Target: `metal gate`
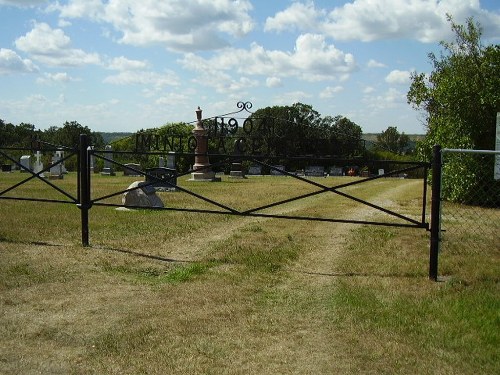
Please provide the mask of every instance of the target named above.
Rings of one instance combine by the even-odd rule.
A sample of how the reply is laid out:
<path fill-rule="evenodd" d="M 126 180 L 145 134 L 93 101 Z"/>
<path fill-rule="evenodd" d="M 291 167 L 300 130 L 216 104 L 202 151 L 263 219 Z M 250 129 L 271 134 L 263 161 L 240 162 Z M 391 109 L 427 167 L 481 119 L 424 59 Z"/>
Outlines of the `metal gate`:
<path fill-rule="evenodd" d="M 384 165 L 391 169 L 380 173 L 368 173 L 362 178 L 342 183 L 328 184 L 329 179 L 313 179 L 294 171 L 288 171 L 277 164 L 278 162 L 327 163 L 344 166 L 359 163 L 359 159 L 349 156 L 317 153 L 313 155 L 291 155 L 286 148 L 281 148 L 284 152 L 272 153 L 262 152 L 268 143 L 276 141 L 271 118 L 251 118 L 251 103 L 238 103 L 239 111 L 208 119 L 201 119 L 201 110 L 197 111 L 197 120 L 193 135 L 185 139 L 186 149 L 179 149 L 172 138 L 162 138 L 154 134 L 140 133 L 136 134 L 135 150 L 127 151 L 95 150 L 89 142 L 88 136 L 81 135 L 78 147 L 65 149 L 68 155 L 40 171 L 35 172 L 28 169 L 7 154 L 8 149 L 0 149 L 0 154 L 30 174 L 26 179 L 0 192 L 0 199 L 14 199 L 75 204 L 81 211 L 81 237 L 83 246 L 89 246 L 89 212 L 93 206 L 107 206 L 120 207 L 124 204 L 108 203 L 109 198 L 120 196 L 135 189 L 142 189 L 159 183 L 187 194 L 196 200 L 208 204 L 209 208 L 163 207 L 151 207 L 156 210 L 192 212 L 309 221 L 318 221 L 375 225 L 425 229 L 431 231 L 431 246 L 429 277 L 437 280 L 437 250 L 434 244 L 439 242 L 439 236 L 427 220 L 426 206 L 427 198 L 427 177 L 430 164 L 425 162 L 363 161 L 373 169 Z M 186 176 L 200 174 L 205 176 L 208 172 L 241 163 L 251 164 L 286 177 L 295 179 L 315 190 L 247 209 L 241 210 L 177 184 L 177 180 Z M 418 172 L 422 180 L 421 212 L 418 219 L 375 203 L 366 201 L 346 191 L 344 189 L 389 177 L 397 177 Z M 393 221 L 363 220 L 266 213 L 266 209 L 324 194 L 332 194 L 345 198 L 396 219 Z M 147 181 L 139 187 L 124 189 L 100 196 L 91 194 L 92 166 L 91 160 L 101 160 L 108 165 L 130 170 Z M 186 170 L 170 170 L 166 178 L 141 167 L 127 165 L 123 162 L 115 160 L 113 156 L 124 158 L 131 155 L 139 155 L 144 158 L 162 155 L 170 152 L 179 157 L 191 158 L 195 163 Z M 40 175 L 73 156 L 77 157 L 77 179 L 76 196 L 64 191 Z M 65 200 L 17 198 L 4 195 L 34 178 L 40 179 L 67 198 Z M 32 153 L 37 150 L 51 151 L 60 150 L 61 147 L 34 141 L 29 149 Z M 323 140 L 315 140 L 314 148 L 331 151 L 336 146 Z M 266 139 L 251 131 L 259 127 L 267 135 Z M 145 208 L 141 206 L 127 206 L 131 208 Z M 209 145 L 214 145 L 215 149 L 210 149 Z M 436 209 L 432 206 L 432 216 Z M 247 116 L 241 117 L 245 111 Z M 216 161 L 209 163 L 209 159 Z"/>

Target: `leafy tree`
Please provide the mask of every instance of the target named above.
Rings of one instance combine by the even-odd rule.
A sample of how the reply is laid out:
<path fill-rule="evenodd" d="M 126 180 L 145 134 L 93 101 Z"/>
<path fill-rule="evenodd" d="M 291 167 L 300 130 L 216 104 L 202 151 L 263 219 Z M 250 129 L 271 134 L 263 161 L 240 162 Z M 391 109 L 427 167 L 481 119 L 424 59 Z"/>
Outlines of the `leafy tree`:
<path fill-rule="evenodd" d="M 83 126 L 76 121 L 72 121 L 70 122 L 66 121 L 61 128 L 53 126 L 49 127 L 43 134 L 43 140 L 58 146 L 75 147 L 78 145 L 81 134 L 87 134 L 91 139 L 91 143 L 98 148 L 104 146 L 104 142 L 102 137 L 99 133 L 91 131 L 87 126 Z"/>
<path fill-rule="evenodd" d="M 425 140 L 419 144 L 418 150 L 422 157 L 430 159 L 433 144 L 439 144 L 446 148 L 494 149 L 496 112 L 500 110 L 500 45 L 483 46 L 481 40 L 482 31 L 479 24 L 474 23 L 472 18 L 468 19 L 466 25 L 458 25 L 449 17 L 452 29 L 455 34 L 455 39 L 452 43 L 440 42 L 444 50 L 439 57 L 431 53 L 429 57 L 434 69 L 428 76 L 423 73 L 413 73 L 411 86 L 407 96 L 408 102 L 415 108 L 424 112 L 426 116 L 427 134 Z M 470 194 L 482 186 L 494 184 L 491 169 L 487 172 L 481 173 L 482 168 L 472 159 L 466 163 L 447 163 L 445 172 L 447 177 L 443 182 L 443 193 L 448 199 L 473 203 L 469 198 Z"/>
<path fill-rule="evenodd" d="M 409 145 L 410 140 L 408 136 L 404 132 L 400 134 L 396 127 L 390 126 L 387 129 L 377 136 L 378 147 L 396 154 L 403 154 Z"/>
<path fill-rule="evenodd" d="M 361 127 L 346 117 L 340 116 L 330 117 L 332 116 L 326 116 L 323 120 L 323 131 L 330 141 L 330 147 L 334 147 L 327 154 L 345 156 L 355 156 L 361 154 L 364 148 L 362 142 L 362 131 Z"/>

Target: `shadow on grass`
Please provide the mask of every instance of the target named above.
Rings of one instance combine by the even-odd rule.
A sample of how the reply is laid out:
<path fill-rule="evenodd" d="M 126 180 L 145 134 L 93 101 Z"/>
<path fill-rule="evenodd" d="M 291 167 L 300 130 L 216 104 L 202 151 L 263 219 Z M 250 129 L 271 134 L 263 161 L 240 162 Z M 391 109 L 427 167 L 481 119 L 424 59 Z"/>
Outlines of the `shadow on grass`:
<path fill-rule="evenodd" d="M 291 272 L 304 274 L 314 276 L 337 277 L 368 277 L 391 278 L 407 278 L 411 279 L 412 278 L 419 279 L 427 275 L 417 274 L 407 274 L 389 273 L 383 274 L 385 273 L 371 273 L 365 272 L 367 273 L 359 272 L 323 272 L 311 271 L 292 269 L 288 269 L 287 271 Z"/>
<path fill-rule="evenodd" d="M 107 247 L 93 246 L 89 249 L 94 249 L 115 252 L 131 255 L 138 257 L 149 259 L 156 260 L 163 262 L 172 263 L 196 263 L 196 261 L 188 260 L 182 260 L 164 257 L 148 254 L 142 253 L 128 249 L 113 248 Z"/>

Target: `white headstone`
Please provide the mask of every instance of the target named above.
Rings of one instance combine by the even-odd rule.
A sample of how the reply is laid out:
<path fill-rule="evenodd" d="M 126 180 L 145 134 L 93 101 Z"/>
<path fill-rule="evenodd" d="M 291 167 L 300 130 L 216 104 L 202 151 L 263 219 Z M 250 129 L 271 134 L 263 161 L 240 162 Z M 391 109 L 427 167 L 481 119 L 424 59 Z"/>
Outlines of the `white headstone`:
<path fill-rule="evenodd" d="M 50 168 L 50 178 L 56 178 L 62 179 L 63 177 L 62 163 L 57 163 L 61 160 L 60 156 L 62 155 L 58 152 L 57 152 L 52 156 L 51 163 L 52 161 L 52 165 Z"/>
<path fill-rule="evenodd" d="M 57 156 L 58 154 L 59 160 L 60 160 L 64 158 L 64 151 L 58 150 L 60 151 L 56 151 Z M 65 173 L 66 175 L 67 171 L 65 167 L 64 161 L 60 163 L 61 167 L 61 170 L 64 175 Z"/>
<path fill-rule="evenodd" d="M 42 162 L 41 161 L 41 155 L 43 155 L 38 150 L 35 155 L 36 159 L 34 166 L 34 172 L 37 173 L 41 172 L 42 171 L 44 167 Z M 39 176 L 43 178 L 44 176 L 45 178 L 44 173 L 41 173 Z"/>
<path fill-rule="evenodd" d="M 29 155 L 22 155 L 20 159 L 20 163 L 22 167 L 25 167 L 20 170 L 22 172 L 28 172 L 29 170 L 33 170 L 31 168 L 31 156 Z"/>

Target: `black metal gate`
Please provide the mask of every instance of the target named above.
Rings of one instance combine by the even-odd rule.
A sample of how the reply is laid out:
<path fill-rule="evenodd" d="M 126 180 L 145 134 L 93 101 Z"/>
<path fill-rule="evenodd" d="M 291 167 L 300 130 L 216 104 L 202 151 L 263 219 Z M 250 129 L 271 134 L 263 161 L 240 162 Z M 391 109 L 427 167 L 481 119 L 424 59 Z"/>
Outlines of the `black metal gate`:
<path fill-rule="evenodd" d="M 293 171 L 287 171 L 277 166 L 274 161 L 290 161 L 308 163 L 335 163 L 339 165 L 353 164 L 356 159 L 317 153 L 313 155 L 296 155 L 262 152 L 265 143 L 274 142 L 274 135 L 267 129 L 268 139 L 258 139 L 251 136 L 250 130 L 263 125 L 248 117 L 240 119 L 234 115 L 250 109 L 251 103 L 238 103 L 240 111 L 201 121 L 201 110 L 198 114 L 197 128 L 206 130 L 201 136 L 185 139 L 188 149 L 176 149 L 174 140 L 168 137 L 163 139 L 157 135 L 137 133 L 135 151 L 123 151 L 97 150 L 91 146 L 88 135 L 81 135 L 78 147 L 72 148 L 65 148 L 67 155 L 56 163 L 36 172 L 29 170 L 7 153 L 13 150 L 24 150 L 33 152 L 38 150 L 51 151 L 60 150 L 61 147 L 37 141 L 32 143 L 31 148 L 21 149 L 0 149 L 0 155 L 7 159 L 30 174 L 26 179 L 0 192 L 0 199 L 12 199 L 74 204 L 81 210 L 81 237 L 83 246 L 89 246 L 89 212 L 93 206 L 112 206 L 119 207 L 124 205 L 107 202 L 108 198 L 119 196 L 134 189 L 121 190 L 100 196 L 91 196 L 91 158 L 100 159 L 109 164 L 122 168 L 127 168 L 148 181 L 136 189 L 161 183 L 189 195 L 194 198 L 209 204 L 210 208 L 153 207 L 150 209 L 273 218 L 293 220 L 335 222 L 425 229 L 431 231 L 431 244 L 429 274 L 430 279 L 437 280 L 437 249 L 438 235 L 434 227 L 434 215 L 439 202 L 434 199 L 435 192 L 433 190 L 432 228 L 426 219 L 427 185 L 427 177 L 430 164 L 422 162 L 366 161 L 379 165 L 391 165 L 391 171 L 380 174 L 368 174 L 363 178 L 333 185 L 322 182 L 328 180 L 312 179 Z M 203 173 L 209 170 L 242 163 L 249 163 L 270 171 L 275 171 L 315 188 L 315 190 L 248 209 L 241 210 L 198 193 L 176 183 L 177 179 L 196 173 Z M 422 177 L 422 204 L 419 220 L 377 204 L 366 201 L 344 191 L 345 188 L 370 182 L 378 179 L 417 173 Z M 370 220 L 363 220 L 265 213 L 265 209 L 323 194 L 334 194 L 383 213 L 397 219 L 397 222 Z M 176 156 L 194 159 L 195 165 L 184 171 L 170 170 L 166 179 L 149 169 L 134 167 L 113 159 L 111 153 L 116 156 L 139 155 L 143 157 L 162 155 L 172 151 Z M 77 196 L 65 191 L 40 175 L 73 156 L 77 156 Z M 36 199 L 6 196 L 6 193 L 33 179 L 39 179 L 61 193 L 67 199 Z M 315 147 L 331 150 L 331 145 L 317 141 Z M 196 162 L 197 158 L 204 160 L 215 159 L 215 163 L 204 165 Z M 217 150 L 200 147 L 203 142 L 214 144 Z M 440 165 L 435 163 L 435 176 L 438 176 Z M 232 152 L 227 152 L 228 144 L 233 147 Z M 145 208 L 142 206 L 128 206 L 128 208 Z M 261 121 L 269 124 L 269 118 Z M 150 150 L 152 144 L 156 149 Z"/>

